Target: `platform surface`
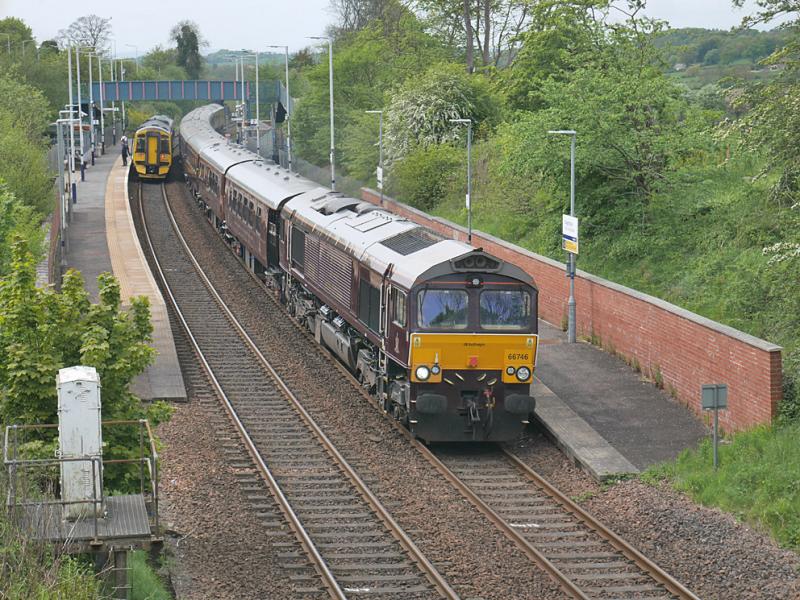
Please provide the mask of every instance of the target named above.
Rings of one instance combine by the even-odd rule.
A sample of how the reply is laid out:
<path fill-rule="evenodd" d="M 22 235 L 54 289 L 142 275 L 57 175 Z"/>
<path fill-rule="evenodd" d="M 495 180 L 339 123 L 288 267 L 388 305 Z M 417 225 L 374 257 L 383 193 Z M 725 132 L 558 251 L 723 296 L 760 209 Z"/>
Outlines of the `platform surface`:
<path fill-rule="evenodd" d="M 78 184 L 77 192 L 78 202 L 72 205 L 72 220 L 67 231 L 69 243 L 65 255 L 67 266 L 81 271 L 92 300 L 96 302 L 98 298 L 97 276 L 104 272 L 113 272 L 119 281 L 123 306 L 128 307 L 133 296 L 145 296 L 149 299 L 153 332 L 152 345 L 157 353 L 155 360 L 133 383 L 131 391 L 144 400 L 166 400 L 181 401 L 187 399 L 165 303 L 149 269 L 135 231 L 128 201 L 127 184 L 128 167 L 123 167 L 118 146 L 108 146 L 108 152 L 103 156 L 96 157 L 96 164 L 86 169 L 86 180 Z"/>
<path fill-rule="evenodd" d="M 69 521 L 62 518 L 63 508 L 60 504 L 45 504 L 26 506 L 22 520 L 23 527 L 36 539 L 54 542 L 75 542 L 95 539 L 104 540 L 128 538 L 148 538 L 151 534 L 149 520 L 143 495 L 108 496 L 105 503 L 106 513 L 97 519 L 97 536 L 95 536 L 95 521 L 91 516 Z"/>
<path fill-rule="evenodd" d="M 565 333 L 545 322 L 539 321 L 540 345 L 535 380 L 531 391 L 537 401 L 536 415 L 560 447 L 587 471 L 600 480 L 637 472 L 659 462 L 674 459 L 683 449 L 696 446 L 708 433 L 699 419 L 687 408 L 679 404 L 619 359 L 585 342 L 567 343 Z"/>

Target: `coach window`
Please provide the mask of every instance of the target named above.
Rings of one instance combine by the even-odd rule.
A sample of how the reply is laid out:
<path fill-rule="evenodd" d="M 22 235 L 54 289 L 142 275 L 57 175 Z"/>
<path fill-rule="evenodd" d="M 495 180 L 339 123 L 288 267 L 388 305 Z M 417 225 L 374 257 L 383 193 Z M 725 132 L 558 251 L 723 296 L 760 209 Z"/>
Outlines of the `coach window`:
<path fill-rule="evenodd" d="M 253 227 L 255 218 L 254 205 L 252 201 L 250 201 L 249 206 L 248 216 L 249 216 L 248 220 L 249 226 Z"/>
<path fill-rule="evenodd" d="M 406 324 L 406 294 L 396 288 L 392 288 L 391 293 L 393 312 L 393 322 L 404 329 Z"/>

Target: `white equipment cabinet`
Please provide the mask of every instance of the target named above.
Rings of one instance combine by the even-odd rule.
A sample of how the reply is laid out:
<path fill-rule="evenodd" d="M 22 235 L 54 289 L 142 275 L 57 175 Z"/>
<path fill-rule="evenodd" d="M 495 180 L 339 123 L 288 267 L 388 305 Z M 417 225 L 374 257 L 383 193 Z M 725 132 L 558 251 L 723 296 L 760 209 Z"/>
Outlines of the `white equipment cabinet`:
<path fill-rule="evenodd" d="M 102 499 L 102 444 L 100 379 L 94 367 L 76 366 L 59 370 L 57 378 L 59 429 L 59 453 L 61 458 L 83 458 L 87 460 L 61 462 L 61 496 L 64 503 L 98 499 Z M 94 509 L 99 518 L 103 513 L 103 506 L 99 503 L 65 504 L 65 519 L 90 518 Z"/>

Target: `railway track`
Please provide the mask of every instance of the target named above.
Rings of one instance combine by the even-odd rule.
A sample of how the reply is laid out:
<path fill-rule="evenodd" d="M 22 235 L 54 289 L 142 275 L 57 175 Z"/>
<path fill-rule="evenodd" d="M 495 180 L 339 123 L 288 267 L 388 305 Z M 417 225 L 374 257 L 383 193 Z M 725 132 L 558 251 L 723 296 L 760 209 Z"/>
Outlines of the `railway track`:
<path fill-rule="evenodd" d="M 170 213 L 163 186 L 140 184 L 138 192 L 139 211 L 146 243 L 165 294 L 246 451 L 300 545 L 303 553 L 288 547 L 281 557 L 287 568 L 297 571 L 295 592 L 310 597 L 344 598 L 360 594 L 374 594 L 397 599 L 459 598 L 453 590 L 421 552 L 319 428 L 219 296 L 186 245 Z M 255 510 L 263 509 L 263 486 L 245 486 Z M 226 445 L 238 468 L 245 467 L 233 439 Z M 164 207 L 166 214 L 156 215 L 159 205 Z M 319 577 L 308 577 L 309 568 Z"/>
<path fill-rule="evenodd" d="M 498 446 L 488 445 L 479 448 L 439 448 L 433 453 L 448 473 L 448 478 L 475 503 L 480 505 L 485 514 L 572 595 L 580 599 L 698 600 L 695 595 L 540 476 L 512 453 Z"/>
<path fill-rule="evenodd" d="M 545 570 L 571 597 L 626 600 L 630 598 L 698 600 L 695 595 L 549 484 L 513 455 L 495 446 L 486 445 L 479 451 L 472 445 L 469 453 L 447 452 L 441 446 L 435 452 L 411 437 L 407 430 L 394 423 L 396 431 L 403 436 L 455 487 L 533 562 Z M 365 392 L 348 371 L 326 349 L 318 347 L 306 329 L 295 323 L 297 331 L 326 356 L 331 368 L 350 381 L 355 391 L 380 410 L 374 398 Z M 242 263 L 242 271 L 263 290 L 263 285 Z M 276 303 L 284 318 L 288 316 Z M 270 291 L 267 297 L 274 299 Z"/>

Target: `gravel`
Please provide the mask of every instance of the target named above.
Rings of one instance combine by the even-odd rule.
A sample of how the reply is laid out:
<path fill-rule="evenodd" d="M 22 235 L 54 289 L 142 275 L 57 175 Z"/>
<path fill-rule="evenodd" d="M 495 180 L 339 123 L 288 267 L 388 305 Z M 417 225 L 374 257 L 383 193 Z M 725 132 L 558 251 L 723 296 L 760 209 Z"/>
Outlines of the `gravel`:
<path fill-rule="evenodd" d="M 588 475 L 572 464 L 546 440 L 541 432 L 532 431 L 511 448 L 522 459 L 658 565 L 703 599 L 736 600 L 795 600 L 800 598 L 800 557 L 793 552 L 779 548 L 769 535 L 736 521 L 734 517 L 717 509 L 702 507 L 665 483 L 653 486 L 634 479 L 607 486 L 600 486 Z"/>
<path fill-rule="evenodd" d="M 409 535 L 464 599 L 565 598 L 563 592 L 537 567 L 529 562 L 513 543 L 505 538 L 428 463 L 354 387 L 353 383 L 336 369 L 309 336 L 303 335 L 285 314 L 249 276 L 198 211 L 182 184 L 168 185 L 171 205 L 185 237 L 212 280 L 264 353 L 318 423 Z"/>

